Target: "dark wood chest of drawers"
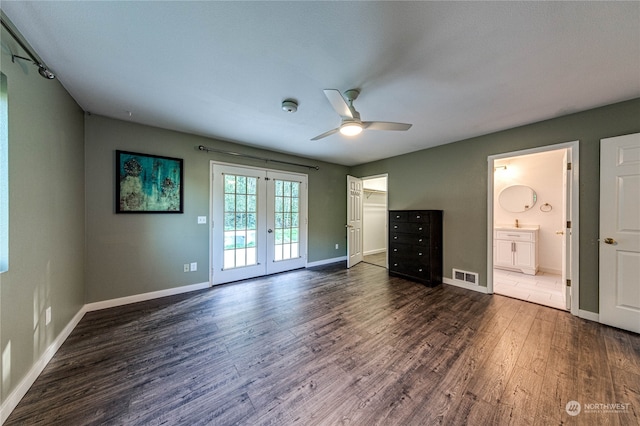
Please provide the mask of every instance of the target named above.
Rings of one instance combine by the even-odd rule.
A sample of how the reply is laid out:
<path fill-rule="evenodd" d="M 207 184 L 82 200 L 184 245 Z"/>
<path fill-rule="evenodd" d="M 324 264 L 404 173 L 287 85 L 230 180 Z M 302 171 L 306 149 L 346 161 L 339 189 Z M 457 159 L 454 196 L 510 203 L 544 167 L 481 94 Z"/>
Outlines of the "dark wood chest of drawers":
<path fill-rule="evenodd" d="M 434 286 L 442 283 L 442 222 L 443 212 L 439 210 L 390 210 L 389 215 L 389 275 L 397 276 L 420 282 L 429 286 Z"/>

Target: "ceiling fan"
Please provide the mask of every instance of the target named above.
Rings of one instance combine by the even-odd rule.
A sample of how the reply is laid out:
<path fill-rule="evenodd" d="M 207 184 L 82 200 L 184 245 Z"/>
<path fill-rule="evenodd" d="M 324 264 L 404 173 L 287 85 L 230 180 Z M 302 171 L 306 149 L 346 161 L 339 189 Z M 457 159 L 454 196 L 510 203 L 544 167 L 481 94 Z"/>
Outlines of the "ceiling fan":
<path fill-rule="evenodd" d="M 335 110 L 342 117 L 342 123 L 339 127 L 321 134 L 310 140 L 318 140 L 339 132 L 344 135 L 349 136 L 354 136 L 359 134 L 364 130 L 384 130 L 405 131 L 411 128 L 412 124 L 391 122 L 371 121 L 361 121 L 360 117 L 360 113 L 356 111 L 353 105 L 353 101 L 356 100 L 360 92 L 358 89 L 350 89 L 344 92 L 346 100 L 338 90 L 332 89 L 325 89 L 324 92 L 327 98 Z"/>

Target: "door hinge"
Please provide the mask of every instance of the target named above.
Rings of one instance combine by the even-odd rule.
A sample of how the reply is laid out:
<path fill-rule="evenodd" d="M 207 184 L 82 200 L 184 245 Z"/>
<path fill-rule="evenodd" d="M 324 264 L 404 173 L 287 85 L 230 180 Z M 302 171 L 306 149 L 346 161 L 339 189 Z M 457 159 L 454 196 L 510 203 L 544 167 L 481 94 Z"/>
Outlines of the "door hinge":
<path fill-rule="evenodd" d="M 570 163 L 567 163 L 567 170 L 572 170 L 572 163 L 568 162 Z"/>
<path fill-rule="evenodd" d="M 571 225 L 571 221 L 567 221 L 567 226 L 565 227 L 570 229 L 572 227 Z"/>
<path fill-rule="evenodd" d="M 571 279 L 566 279 L 566 285 L 567 287 L 571 287 Z"/>

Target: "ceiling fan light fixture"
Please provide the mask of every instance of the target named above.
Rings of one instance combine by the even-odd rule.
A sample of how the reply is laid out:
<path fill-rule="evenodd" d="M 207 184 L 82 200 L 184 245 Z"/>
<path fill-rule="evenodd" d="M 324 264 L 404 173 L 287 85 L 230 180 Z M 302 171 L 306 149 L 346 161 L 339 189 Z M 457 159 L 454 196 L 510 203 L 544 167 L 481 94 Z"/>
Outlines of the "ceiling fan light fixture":
<path fill-rule="evenodd" d="M 347 122 L 340 127 L 340 133 L 346 136 L 355 136 L 361 133 L 363 129 L 362 125 L 360 123 L 354 122 Z"/>

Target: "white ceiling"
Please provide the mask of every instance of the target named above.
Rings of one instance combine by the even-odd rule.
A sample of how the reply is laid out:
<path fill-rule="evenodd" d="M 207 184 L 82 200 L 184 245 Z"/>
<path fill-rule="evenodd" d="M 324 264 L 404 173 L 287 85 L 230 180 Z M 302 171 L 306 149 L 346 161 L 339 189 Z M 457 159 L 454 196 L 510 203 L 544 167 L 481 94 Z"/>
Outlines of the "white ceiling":
<path fill-rule="evenodd" d="M 93 113 L 347 165 L 355 165 L 571 113 L 640 96 L 640 2 L 178 2 L 2 1 L 2 9 L 82 108 Z M 354 102 L 363 119 L 414 123 L 408 132 L 367 131 L 353 139 L 336 134 L 316 142 L 309 139 L 340 124 L 340 119 L 322 93 L 325 88 L 339 89 L 360 88 L 361 96 Z M 288 97 L 299 101 L 298 113 L 288 114 L 280 109 L 281 102 Z"/>

